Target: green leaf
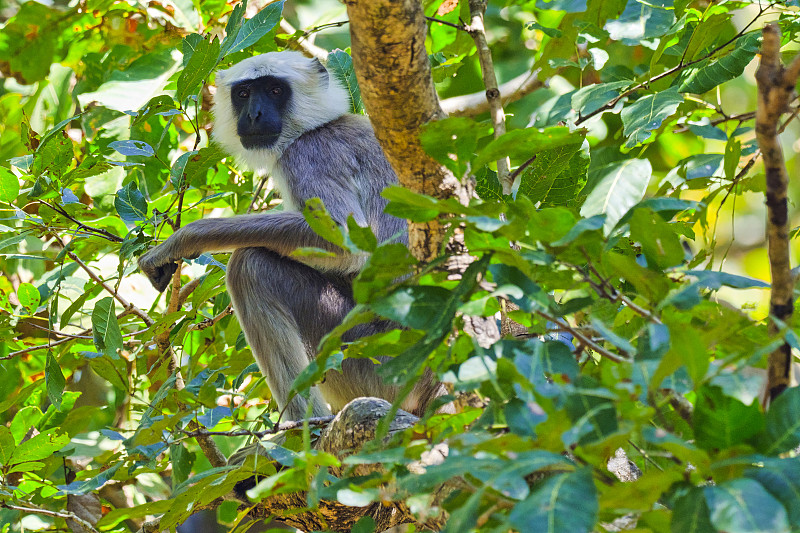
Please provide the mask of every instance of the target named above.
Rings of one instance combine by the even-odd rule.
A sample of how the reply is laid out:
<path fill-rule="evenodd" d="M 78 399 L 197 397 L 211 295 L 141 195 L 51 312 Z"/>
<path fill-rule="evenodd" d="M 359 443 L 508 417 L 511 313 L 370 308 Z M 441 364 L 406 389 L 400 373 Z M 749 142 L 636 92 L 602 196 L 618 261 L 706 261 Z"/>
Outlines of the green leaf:
<path fill-rule="evenodd" d="M 764 451 L 768 454 L 774 455 L 789 451 L 797 447 L 800 443 L 800 419 L 797 415 L 800 411 L 800 387 L 791 387 L 782 392 L 772 403 L 766 414 L 766 430 L 769 437 L 769 447 Z"/>
<path fill-rule="evenodd" d="M 183 180 L 185 169 L 189 159 L 197 155 L 199 151 L 194 150 L 188 152 L 182 153 L 173 164 L 170 170 L 170 181 L 176 191 L 180 190 L 185 183 Z"/>
<path fill-rule="evenodd" d="M 68 435 L 63 433 L 59 433 L 60 430 L 54 428 L 45 431 L 21 443 L 14 451 L 10 460 L 10 464 L 14 464 L 31 461 L 36 461 L 48 458 L 54 453 L 69 443 L 70 439 Z"/>
<path fill-rule="evenodd" d="M 609 392 L 595 383 L 593 379 L 585 376 L 579 376 L 576 382 L 577 392 L 568 395 L 565 405 L 566 412 L 574 426 L 562 435 L 562 441 L 569 446 L 576 443 L 583 444 L 599 441 L 618 430 L 615 404 L 611 400 Z"/>
<path fill-rule="evenodd" d="M 16 199 L 19 194 L 19 179 L 11 171 L 4 167 L 0 167 L 0 201 L 9 202 Z"/>
<path fill-rule="evenodd" d="M 557 174 L 551 185 L 547 194 L 542 201 L 542 207 L 551 206 L 559 206 L 576 207 L 582 204 L 584 199 L 581 192 L 584 188 L 587 182 L 588 169 L 590 164 L 590 157 L 588 151 L 584 150 L 584 146 L 589 146 L 584 144 L 581 148 L 575 152 L 569 160 L 566 168 L 559 174 Z"/>
<path fill-rule="evenodd" d="M 61 407 L 62 398 L 65 386 L 65 379 L 60 367 L 53 354 L 52 351 L 48 350 L 45 369 L 46 387 L 48 398 L 52 404 L 59 408 Z"/>
<path fill-rule="evenodd" d="M 484 122 L 478 122 L 472 119 L 464 117 L 450 117 L 444 119 L 427 123 L 421 127 L 420 140 L 424 150 L 437 161 L 445 166 L 458 176 L 462 176 L 466 172 L 467 164 L 474 158 L 474 154 L 477 148 L 478 140 L 491 134 L 491 125 Z M 476 163 L 472 168 L 480 168 L 484 165 Z"/>
<path fill-rule="evenodd" d="M 19 410 L 15 416 L 10 426 L 11 433 L 16 442 L 21 442 L 31 429 L 37 428 L 43 416 L 42 411 L 36 406 L 26 406 Z"/>
<path fill-rule="evenodd" d="M 628 138 L 625 144 L 625 148 L 631 148 L 651 137 L 651 132 L 659 128 L 663 120 L 675 113 L 684 99 L 678 92 L 677 88 L 673 87 L 664 91 L 642 97 L 632 104 L 624 108 L 621 114 L 624 135 Z"/>
<path fill-rule="evenodd" d="M 351 112 L 357 114 L 364 114 L 364 109 L 360 89 L 356 77 L 351 56 L 347 52 L 337 49 L 330 53 L 328 57 L 326 66 L 329 71 L 342 85 L 349 93 L 351 100 Z"/>
<path fill-rule="evenodd" d="M 193 460 L 193 454 L 190 454 L 182 444 L 179 443 L 170 445 L 170 457 L 172 465 L 172 483 L 173 491 L 181 484 L 187 480 L 191 471 Z"/>
<path fill-rule="evenodd" d="M 424 222 L 434 219 L 441 212 L 437 200 L 431 197 L 421 194 L 413 192 L 403 187 L 397 186 L 389 186 L 382 193 L 383 197 L 390 201 L 384 211 L 399 218 L 405 218 L 415 222 Z"/>
<path fill-rule="evenodd" d="M 111 142 L 108 146 L 125 156 L 141 156 L 150 157 L 154 156 L 154 150 L 148 143 L 138 140 L 124 140 Z"/>
<path fill-rule="evenodd" d="M 401 287 L 385 297 L 372 301 L 372 308 L 379 314 L 404 326 L 417 329 L 424 329 L 436 320 L 450 297 L 450 291 L 444 288 L 435 286 L 411 286 L 407 287 Z"/>
<path fill-rule="evenodd" d="M 213 144 L 203 148 L 196 152 L 187 152 L 190 154 L 183 170 L 186 176 L 187 183 L 196 186 L 204 185 L 208 170 L 216 166 L 226 155 L 217 144 Z M 179 166 L 176 161 L 175 167 Z"/>
<path fill-rule="evenodd" d="M 122 349 L 122 337 L 115 311 L 114 301 L 112 297 L 107 297 L 100 300 L 96 303 L 92 312 L 92 325 L 94 338 L 94 342 L 98 350 L 102 351 L 113 360 L 118 358 L 117 350 Z"/>
<path fill-rule="evenodd" d="M 532 128 L 513 130 L 492 141 L 485 147 L 478 151 L 478 155 L 473 164 L 473 169 L 489 163 L 507 157 L 515 158 L 522 161 L 526 161 L 543 150 L 582 142 L 585 134 L 585 130 L 570 131 L 568 127 L 550 127 L 542 131 Z"/>
<path fill-rule="evenodd" d="M 737 39 L 734 44 L 734 48 L 729 54 L 722 57 L 705 60 L 695 67 L 688 71 L 688 76 L 678 89 L 682 93 L 689 93 L 702 94 L 725 82 L 733 79 L 741 75 L 746 67 L 753 59 L 759 48 L 760 32 L 752 32 Z"/>
<path fill-rule="evenodd" d="M 74 158 L 72 140 L 64 133 L 56 133 L 41 144 L 37 149 L 35 154 L 31 172 L 34 176 L 40 177 L 44 175 L 60 176 L 68 171 Z"/>
<path fill-rule="evenodd" d="M 693 420 L 696 441 L 699 446 L 708 450 L 727 448 L 743 442 L 759 433 L 765 426 L 764 416 L 755 402 L 748 406 L 736 399 L 725 395 L 719 387 L 705 386 L 699 390 Z"/>
<path fill-rule="evenodd" d="M 159 95 L 154 97 L 141 108 L 137 111 L 135 116 L 131 123 L 134 127 L 143 123 L 153 116 L 169 116 L 179 114 L 180 110 L 176 108 L 176 104 L 172 97 L 165 95 Z"/>
<path fill-rule="evenodd" d="M 238 35 L 242 26 L 243 20 L 246 10 L 248 1 L 244 0 L 236 5 L 231 13 L 228 17 L 228 21 L 226 25 L 225 33 L 225 37 L 220 47 L 219 57 L 218 60 L 221 60 L 224 56 L 228 54 Z"/>
<path fill-rule="evenodd" d="M 550 306 L 550 299 L 546 292 L 521 271 L 517 268 L 509 265 L 499 264 L 491 264 L 489 270 L 496 285 L 495 294 L 505 296 L 522 310 L 529 312 L 548 310 Z"/>
<path fill-rule="evenodd" d="M 362 517 L 353 526 L 350 533 L 374 533 L 376 525 L 375 521 L 372 517 L 367 515 Z"/>
<path fill-rule="evenodd" d="M 581 149 L 581 142 L 568 144 L 540 151 L 536 156 L 535 160 L 522 171 L 519 177 L 519 185 L 517 193 L 525 195 L 534 203 L 543 202 L 551 193 L 557 178 L 567 170 L 573 158 Z M 581 178 L 580 174 L 570 177 Z M 584 167 L 583 178 L 587 173 Z M 564 183 L 559 186 L 564 187 Z"/>
<path fill-rule="evenodd" d="M 497 177 L 497 173 L 484 166 L 475 173 L 476 182 L 475 189 L 476 194 L 484 201 L 504 201 L 502 188 Z"/>
<path fill-rule="evenodd" d="M 60 492 L 64 494 L 71 494 L 76 495 L 89 493 L 100 488 L 112 478 L 122 465 L 122 463 L 117 463 L 105 470 L 98 472 L 95 476 L 88 479 L 83 479 L 74 481 L 68 485 L 60 487 Z"/>
<path fill-rule="evenodd" d="M 581 115 L 587 115 L 607 105 L 610 101 L 619 96 L 621 90 L 625 89 L 629 86 L 629 82 L 625 81 L 595 84 L 584 87 L 572 94 L 571 101 L 572 108 Z"/>
<path fill-rule="evenodd" d="M 10 464 L 10 460 L 14 451 L 16 448 L 16 444 L 10 430 L 5 425 L 0 425 L 0 465 L 6 465 Z"/>
<path fill-rule="evenodd" d="M 147 213 L 148 209 L 146 201 L 143 194 L 138 189 L 136 181 L 130 181 L 128 184 L 117 192 L 114 204 L 117 211 L 121 219 L 127 222 L 143 221 L 147 219 Z"/>
<path fill-rule="evenodd" d="M 373 232 L 371 227 L 367 226 L 361 227 L 352 216 L 348 216 L 347 222 L 348 234 L 353 244 L 361 250 L 371 252 L 375 251 L 378 245 L 377 239 Z"/>
<path fill-rule="evenodd" d="M 724 157 L 724 174 L 726 179 L 730 181 L 734 180 L 736 176 L 741 155 L 741 142 L 733 137 L 727 140 Z"/>
<path fill-rule="evenodd" d="M 628 210 L 642 200 L 652 173 L 652 169 L 649 161 L 640 159 L 631 159 L 624 161 L 612 163 L 594 172 L 590 179 L 593 186 L 579 213 L 586 218 L 601 214 L 607 216 L 604 225 L 605 233 L 609 233 Z"/>
<path fill-rule="evenodd" d="M 509 430 L 518 435 L 535 438 L 536 434 L 535 430 L 536 426 L 547 419 L 547 415 L 538 404 L 531 402 L 525 402 L 517 398 L 513 398 L 504 408 L 504 413 Z"/>
<path fill-rule="evenodd" d="M 175 505 L 175 501 L 171 499 L 164 499 L 146 503 L 128 508 L 118 508 L 111 511 L 104 515 L 95 525 L 99 528 L 111 528 L 123 520 L 131 518 L 142 518 L 151 515 L 160 515 L 168 511 Z"/>
<path fill-rule="evenodd" d="M 732 14 L 729 12 L 721 12 L 713 13 L 713 10 L 709 10 L 710 13 L 704 14 L 703 20 L 696 24 L 691 31 L 691 37 L 683 54 L 684 61 L 692 61 L 699 58 L 697 56 L 712 46 L 719 40 L 724 37 L 723 31 L 730 21 Z"/>
<path fill-rule="evenodd" d="M 759 288 L 768 288 L 769 284 L 761 280 L 718 271 L 708 270 L 686 270 L 685 275 L 696 277 L 698 280 L 698 284 L 705 288 L 712 290 L 717 290 L 724 286 L 740 289 Z"/>
<path fill-rule="evenodd" d="M 31 315 L 35 313 L 41 302 L 41 297 L 40 293 L 36 287 L 29 283 L 21 283 L 17 290 L 17 297 L 20 303 Z"/>
<path fill-rule="evenodd" d="M 727 481 L 719 485 L 705 487 L 703 490 L 710 513 L 710 520 L 714 527 L 719 531 L 742 533 L 789 533 L 792 529 L 789 524 L 786 509 L 757 482 L 751 479 L 741 478 Z"/>
<path fill-rule="evenodd" d="M 665 222 L 659 215 L 648 209 L 638 208 L 629 221 L 631 238 L 640 243 L 642 251 L 647 261 L 647 266 L 651 268 L 658 268 L 663 269 L 681 264 L 684 258 L 684 251 L 678 235 L 673 226 Z"/>
<path fill-rule="evenodd" d="M 671 529 L 672 533 L 717 533 L 717 531 L 710 522 L 708 506 L 704 497 L 702 488 L 690 486 L 679 488 L 680 495 L 675 501 L 671 521 Z"/>
<path fill-rule="evenodd" d="M 800 527 L 800 459 L 796 457 L 781 459 L 764 459 L 759 466 L 745 471 L 744 476 L 757 481 L 775 498 L 782 503 L 783 507 L 787 510 L 789 520 L 794 528 Z"/>
<path fill-rule="evenodd" d="M 321 199 L 317 198 L 312 198 L 306 201 L 306 205 L 303 212 L 305 218 L 311 228 L 320 236 L 343 249 L 347 249 L 342 229 L 330 215 Z"/>
<path fill-rule="evenodd" d="M 173 55 L 173 49 L 167 48 L 157 52 L 146 54 L 135 61 L 124 71 L 116 71 L 111 74 L 108 79 L 93 92 L 80 94 L 76 98 L 84 108 L 92 102 L 96 102 L 109 109 L 119 111 L 139 110 L 154 97 L 163 92 L 165 86 L 172 75 L 182 66 L 177 53 Z"/>
<path fill-rule="evenodd" d="M 177 82 L 177 89 L 175 99 L 179 102 L 183 103 L 186 98 L 197 93 L 201 84 L 211 73 L 217 65 L 220 54 L 220 45 L 218 40 L 214 39 L 213 35 L 208 35 L 203 37 L 202 41 L 197 42 L 194 52 L 182 72 Z"/>
<path fill-rule="evenodd" d="M 467 268 L 458 284 L 450 293 L 449 297 L 434 320 L 426 326 L 427 334 L 422 340 L 416 343 L 394 358 L 386 362 L 379 367 L 378 372 L 386 381 L 396 384 L 405 383 L 416 377 L 427 357 L 451 333 L 453 320 L 464 298 L 473 291 L 478 281 L 478 276 L 484 272 L 491 257 L 487 254 L 479 259 L 472 262 Z"/>
<path fill-rule="evenodd" d="M 276 26 L 280 20 L 284 2 L 285 1 L 281 1 L 270 4 L 250 19 L 245 22 L 227 53 L 229 55 L 244 49 L 256 43 Z"/>
<path fill-rule="evenodd" d="M 526 499 L 515 506 L 509 515 L 510 522 L 517 530 L 541 533 L 558 533 L 562 532 L 579 533 L 593 531 L 597 519 L 598 505 L 596 490 L 592 480 L 591 469 L 587 467 L 572 473 L 560 474 L 546 478 Z"/>
<path fill-rule="evenodd" d="M 595 215 L 588 218 L 584 218 L 578 221 L 569 231 L 565 236 L 558 240 L 551 243 L 553 247 L 564 246 L 572 242 L 585 233 L 602 229 L 605 223 L 605 215 Z"/>

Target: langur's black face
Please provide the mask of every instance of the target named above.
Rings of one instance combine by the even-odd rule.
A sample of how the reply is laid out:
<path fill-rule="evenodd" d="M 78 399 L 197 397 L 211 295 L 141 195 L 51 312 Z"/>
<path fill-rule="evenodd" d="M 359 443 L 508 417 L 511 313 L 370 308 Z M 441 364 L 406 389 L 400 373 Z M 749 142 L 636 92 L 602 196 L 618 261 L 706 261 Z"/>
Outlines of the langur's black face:
<path fill-rule="evenodd" d="M 282 120 L 291 96 L 291 89 L 285 81 L 272 76 L 265 76 L 254 79 L 239 81 L 232 85 L 230 94 L 233 110 L 238 117 L 237 128 L 239 137 L 244 148 L 248 149 L 269 148 L 277 141 L 283 127 Z"/>

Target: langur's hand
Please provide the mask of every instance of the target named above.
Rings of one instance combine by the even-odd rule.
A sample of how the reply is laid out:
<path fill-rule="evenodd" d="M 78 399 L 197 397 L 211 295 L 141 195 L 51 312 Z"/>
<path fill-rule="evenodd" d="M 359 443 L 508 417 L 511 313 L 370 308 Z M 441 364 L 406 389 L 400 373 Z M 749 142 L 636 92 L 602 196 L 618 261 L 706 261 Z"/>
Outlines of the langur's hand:
<path fill-rule="evenodd" d="M 166 243 L 148 251 L 147 253 L 140 257 L 138 263 L 141 270 L 148 278 L 156 290 L 162 292 L 167 288 L 174 273 L 177 269 L 180 258 L 172 258 L 167 252 L 168 246 Z"/>

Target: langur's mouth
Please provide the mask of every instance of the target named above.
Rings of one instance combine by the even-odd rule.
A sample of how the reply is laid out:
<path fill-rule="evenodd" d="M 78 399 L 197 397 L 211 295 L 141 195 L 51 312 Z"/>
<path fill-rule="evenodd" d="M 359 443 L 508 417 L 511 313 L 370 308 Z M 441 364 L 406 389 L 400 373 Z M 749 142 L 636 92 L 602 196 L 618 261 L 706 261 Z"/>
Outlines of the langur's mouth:
<path fill-rule="evenodd" d="M 273 146 L 279 138 L 279 134 L 263 134 L 239 135 L 242 146 L 247 149 L 269 148 Z"/>

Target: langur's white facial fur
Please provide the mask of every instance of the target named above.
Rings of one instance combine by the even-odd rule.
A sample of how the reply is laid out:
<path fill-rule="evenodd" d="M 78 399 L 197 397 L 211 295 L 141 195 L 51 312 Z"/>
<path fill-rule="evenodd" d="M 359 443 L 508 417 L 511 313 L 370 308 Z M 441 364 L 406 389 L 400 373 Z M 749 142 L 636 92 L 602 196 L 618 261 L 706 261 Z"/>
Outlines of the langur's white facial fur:
<path fill-rule="evenodd" d="M 322 71 L 317 60 L 307 58 L 299 52 L 286 51 L 266 53 L 246 59 L 226 70 L 218 71 L 216 75 L 217 92 L 212 112 L 214 116 L 213 139 L 232 155 L 252 170 L 270 172 L 285 148 L 306 131 L 313 130 L 349 112 L 350 108 L 350 97 L 347 91 L 334 76 Z M 265 76 L 280 78 L 291 87 L 291 96 L 287 109 L 282 117 L 283 127 L 277 141 L 270 148 L 248 149 L 241 144 L 237 129 L 237 119 L 231 100 L 231 87 L 239 81 L 256 79 Z"/>

